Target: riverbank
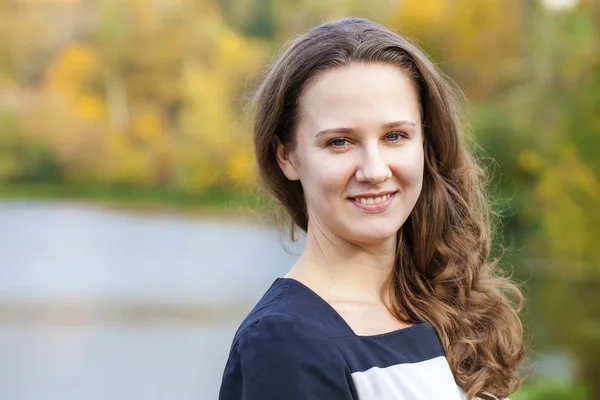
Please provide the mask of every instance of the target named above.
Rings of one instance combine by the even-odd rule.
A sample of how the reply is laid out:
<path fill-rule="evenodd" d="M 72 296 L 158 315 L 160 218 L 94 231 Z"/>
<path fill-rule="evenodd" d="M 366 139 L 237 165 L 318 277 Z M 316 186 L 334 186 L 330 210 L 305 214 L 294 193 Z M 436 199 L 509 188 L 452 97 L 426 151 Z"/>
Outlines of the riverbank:
<path fill-rule="evenodd" d="M 4 299 L 0 300 L 0 324 L 22 325 L 27 326 L 34 325 L 67 326 L 84 326 L 92 324 L 101 325 L 113 323 L 140 325 L 173 324 L 177 325 L 188 324 L 207 324 L 218 323 L 222 321 L 241 321 L 254 305 L 250 302 L 228 303 L 224 301 L 217 304 L 209 305 L 191 301 L 185 302 L 175 302 L 150 300 L 101 298 L 95 299 L 62 299 L 50 298 L 48 299 L 25 299 L 14 300 Z"/>
<path fill-rule="evenodd" d="M 100 205 L 114 209 L 120 209 L 138 212 L 165 212 L 183 214 L 189 217 L 208 217 L 247 219 L 261 219 L 266 209 L 264 202 L 256 193 L 246 192 L 229 192 L 221 190 L 214 190 L 199 194 L 192 194 L 172 189 L 140 188 L 134 188 L 114 186 L 82 186 L 60 185 L 0 185 L 0 201 L 34 201 L 38 202 L 53 201 L 62 201 Z"/>

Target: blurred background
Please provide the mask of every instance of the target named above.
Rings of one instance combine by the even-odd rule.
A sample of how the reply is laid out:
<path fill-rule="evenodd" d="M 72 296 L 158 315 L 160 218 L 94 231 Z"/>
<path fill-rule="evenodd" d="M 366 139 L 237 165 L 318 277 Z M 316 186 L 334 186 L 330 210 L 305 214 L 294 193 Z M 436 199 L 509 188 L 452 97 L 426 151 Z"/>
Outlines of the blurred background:
<path fill-rule="evenodd" d="M 600 399 L 600 0 L 401 0 L 0 0 L 0 398 L 9 400 L 122 399 L 215 399 L 234 330 L 275 277 L 286 274 L 302 244 L 287 244 L 267 215 L 268 206 L 256 194 L 247 102 L 263 71 L 285 42 L 323 21 L 349 16 L 370 18 L 414 39 L 467 94 L 470 126 L 491 177 L 491 191 L 499 218 L 496 254 L 503 254 L 503 265 L 522 285 L 528 300 L 523 318 L 532 352 L 526 367 L 536 373 L 512 399 Z"/>

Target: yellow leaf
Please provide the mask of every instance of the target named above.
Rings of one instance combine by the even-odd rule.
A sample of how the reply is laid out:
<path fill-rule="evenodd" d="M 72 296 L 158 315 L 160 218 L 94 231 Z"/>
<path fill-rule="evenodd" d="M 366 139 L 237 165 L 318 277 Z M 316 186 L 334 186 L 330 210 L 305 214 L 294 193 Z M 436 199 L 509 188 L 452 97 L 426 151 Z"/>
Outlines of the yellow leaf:
<path fill-rule="evenodd" d="M 96 53 L 91 46 L 79 43 L 74 43 L 62 51 L 55 60 L 50 67 L 46 79 L 46 83 L 49 88 L 69 94 L 76 94 L 82 92 L 93 73 L 93 68 L 98 61 Z"/>

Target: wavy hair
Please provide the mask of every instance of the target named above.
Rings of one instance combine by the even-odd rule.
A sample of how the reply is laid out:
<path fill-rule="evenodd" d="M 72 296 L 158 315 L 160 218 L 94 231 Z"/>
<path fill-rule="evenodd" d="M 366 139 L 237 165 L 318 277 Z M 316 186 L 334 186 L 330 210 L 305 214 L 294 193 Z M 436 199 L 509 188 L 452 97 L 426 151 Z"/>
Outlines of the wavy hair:
<path fill-rule="evenodd" d="M 321 72 L 355 63 L 383 63 L 395 65 L 410 77 L 419 96 L 423 122 L 425 163 L 422 192 L 412 212 L 398 232 L 396 260 L 390 279 L 393 313 L 402 321 L 411 323 L 426 322 L 433 326 L 442 344 L 457 384 L 472 398 L 489 399 L 507 397 L 520 387 L 519 367 L 525 356 L 522 325 L 518 315 L 524 302 L 520 289 L 499 268 L 497 260 L 490 260 L 491 236 L 491 213 L 485 190 L 486 175 L 469 150 L 461 126 L 459 92 L 416 45 L 378 24 L 367 20 L 352 18 L 323 24 L 312 29 L 292 42 L 274 61 L 254 96 L 254 118 L 253 127 L 255 151 L 261 184 L 284 207 L 294 226 L 307 231 L 308 217 L 302 187 L 298 181 L 289 181 L 279 167 L 276 157 L 276 138 L 292 150 L 295 145 L 295 130 L 298 120 L 298 103 L 304 87 Z"/>

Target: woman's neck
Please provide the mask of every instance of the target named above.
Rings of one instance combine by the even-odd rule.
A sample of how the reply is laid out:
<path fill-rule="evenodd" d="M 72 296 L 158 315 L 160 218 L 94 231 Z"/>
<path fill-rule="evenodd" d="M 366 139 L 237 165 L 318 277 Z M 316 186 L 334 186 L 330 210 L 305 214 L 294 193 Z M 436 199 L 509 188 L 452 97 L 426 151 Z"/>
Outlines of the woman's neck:
<path fill-rule="evenodd" d="M 395 238 L 375 246 L 365 247 L 319 232 L 313 232 L 309 229 L 307 233 L 306 247 L 298 261 L 286 276 L 297 280 L 308 286 L 324 298 L 331 301 L 378 303 L 387 303 L 389 289 L 387 283 L 391 273 L 395 257 L 396 243 Z"/>

